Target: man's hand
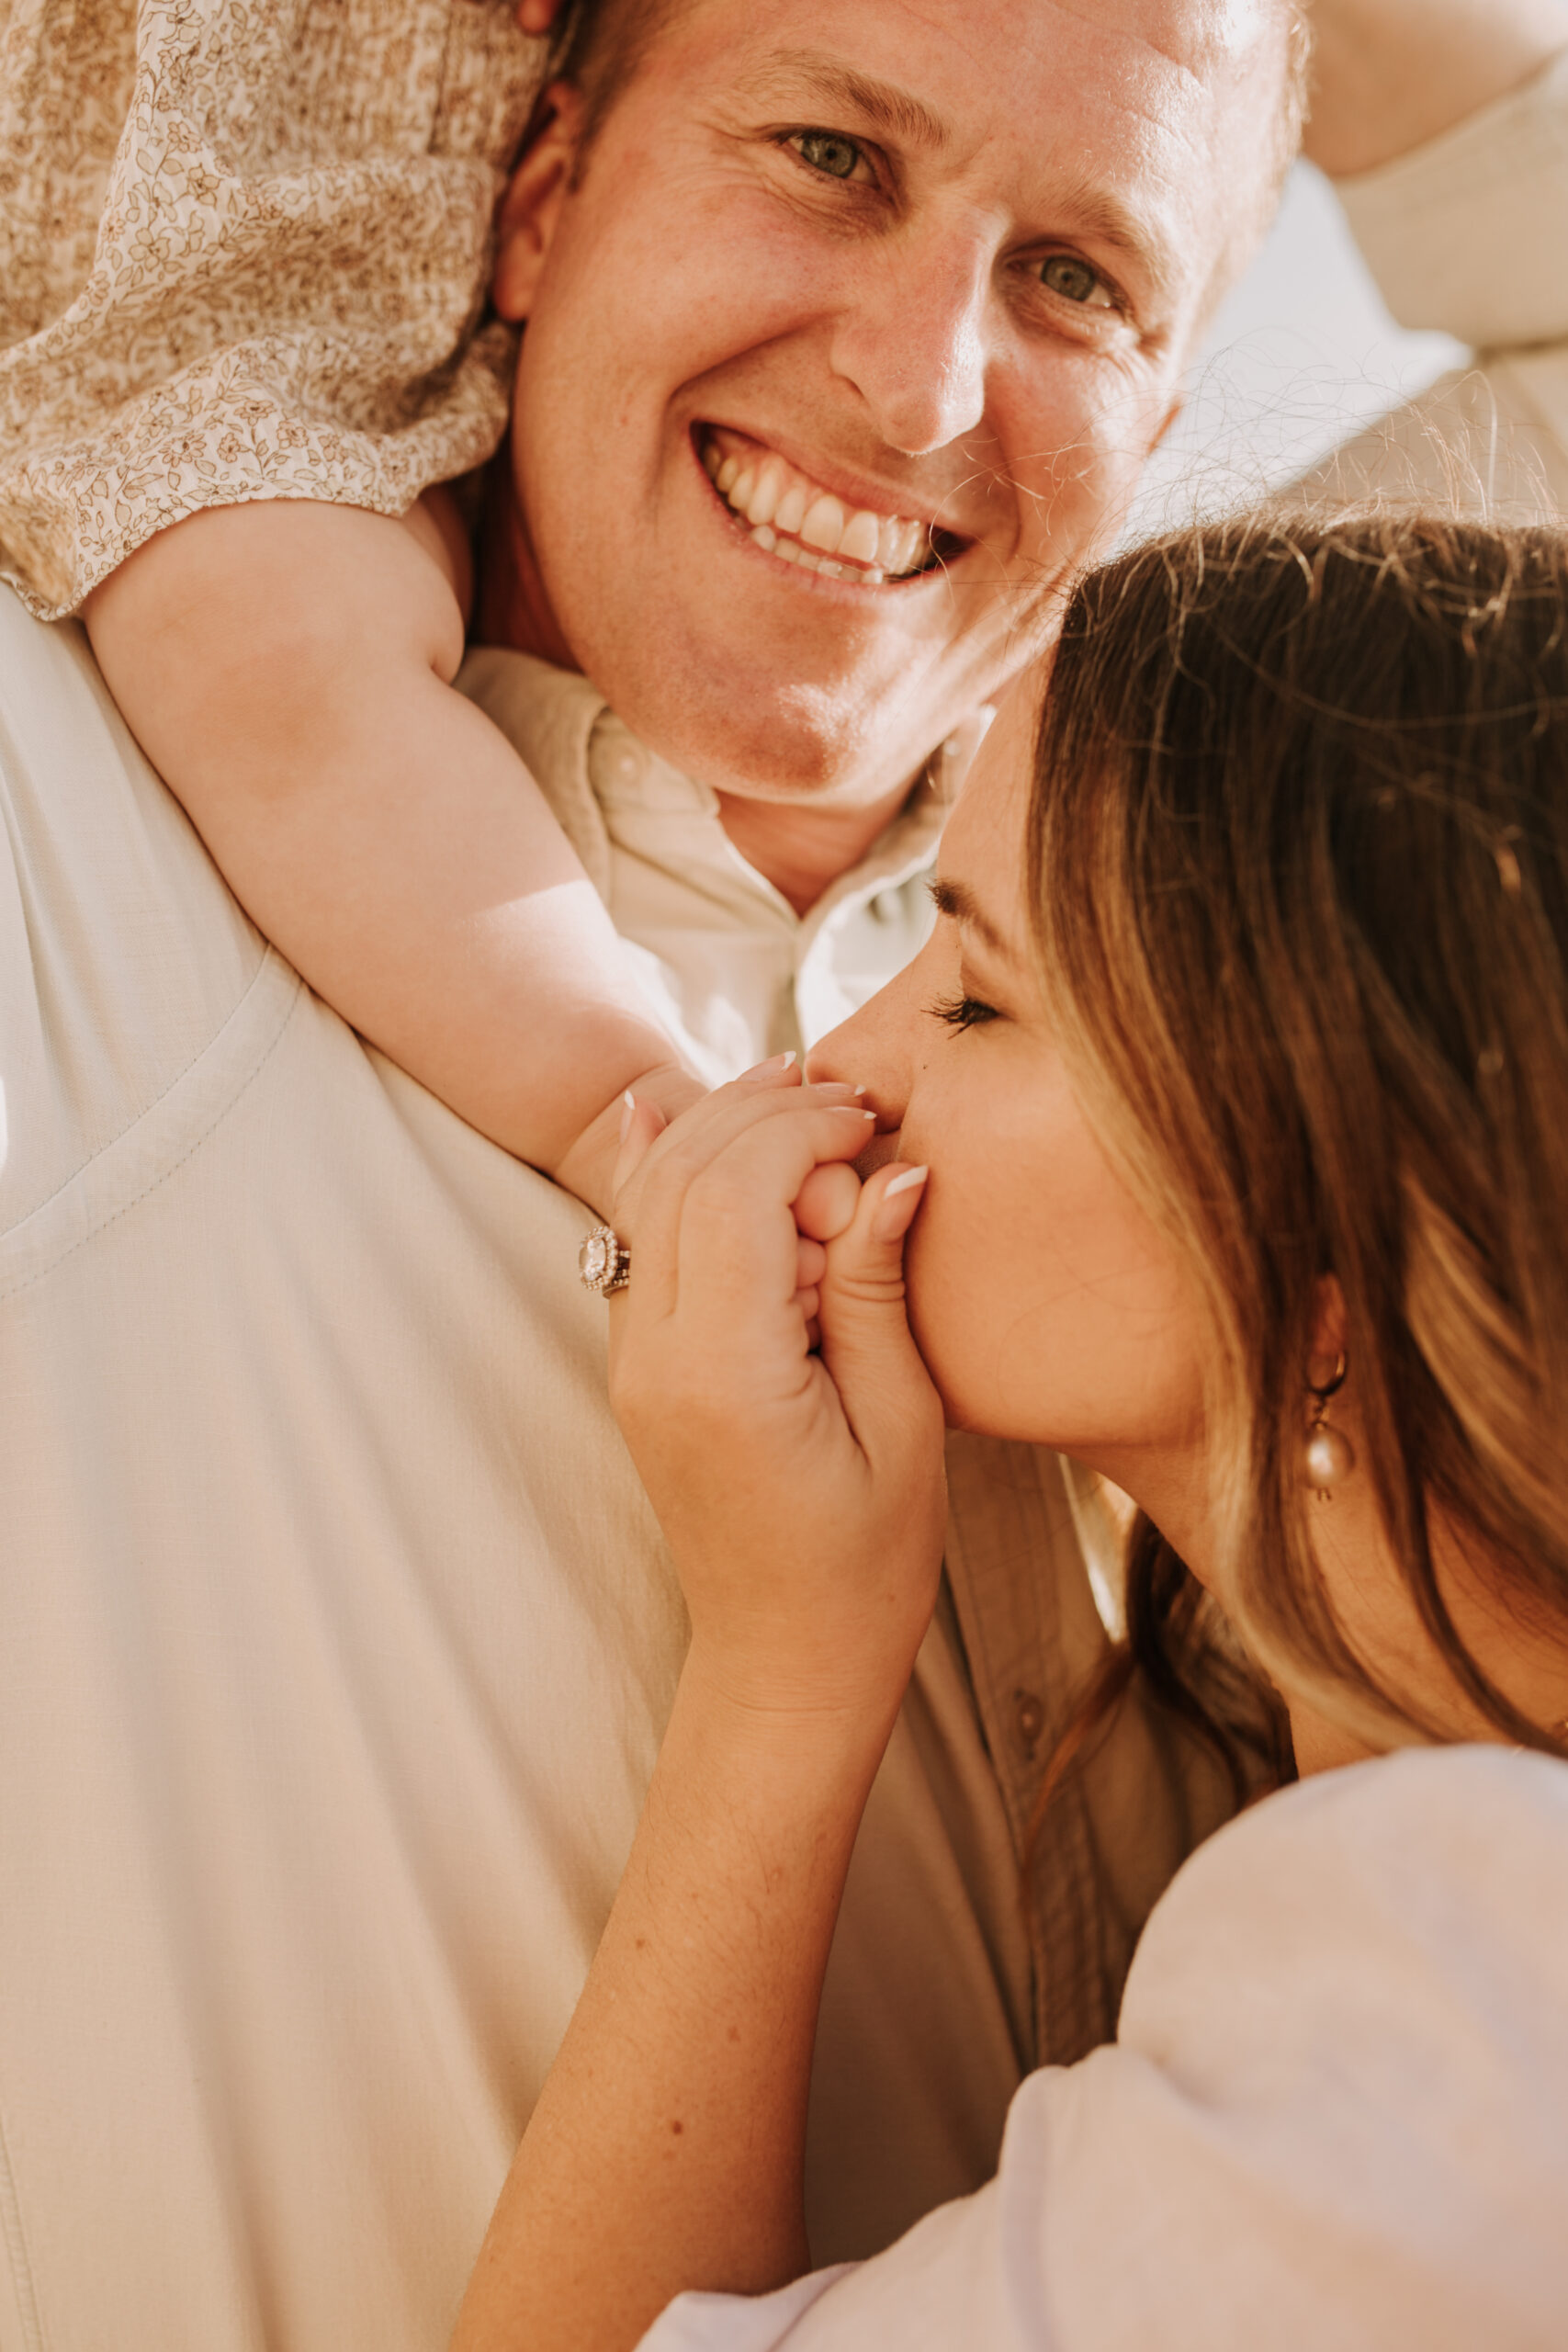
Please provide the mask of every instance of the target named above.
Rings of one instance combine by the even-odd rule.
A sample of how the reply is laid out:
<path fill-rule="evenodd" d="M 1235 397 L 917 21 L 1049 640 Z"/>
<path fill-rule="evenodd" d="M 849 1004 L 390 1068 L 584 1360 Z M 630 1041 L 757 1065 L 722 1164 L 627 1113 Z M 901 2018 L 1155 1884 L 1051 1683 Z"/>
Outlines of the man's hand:
<path fill-rule="evenodd" d="M 1312 111 L 1304 141 L 1304 153 L 1331 177 L 1347 177 L 1376 169 L 1426 142 L 1524 83 L 1568 42 L 1568 0 L 1314 0 L 1311 11 L 1316 42 Z"/>

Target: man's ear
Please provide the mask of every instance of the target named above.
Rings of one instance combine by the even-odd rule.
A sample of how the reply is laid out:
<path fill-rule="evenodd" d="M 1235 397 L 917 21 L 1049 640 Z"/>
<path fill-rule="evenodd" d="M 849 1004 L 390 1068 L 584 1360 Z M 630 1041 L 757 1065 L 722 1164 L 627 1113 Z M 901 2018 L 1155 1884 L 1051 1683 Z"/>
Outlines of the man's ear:
<path fill-rule="evenodd" d="M 491 287 L 493 306 L 503 319 L 519 322 L 530 314 L 574 168 L 582 128 L 584 107 L 581 94 L 568 83 L 553 84 L 542 96 L 536 127 L 512 177 L 502 203 L 497 227 L 498 243 Z"/>

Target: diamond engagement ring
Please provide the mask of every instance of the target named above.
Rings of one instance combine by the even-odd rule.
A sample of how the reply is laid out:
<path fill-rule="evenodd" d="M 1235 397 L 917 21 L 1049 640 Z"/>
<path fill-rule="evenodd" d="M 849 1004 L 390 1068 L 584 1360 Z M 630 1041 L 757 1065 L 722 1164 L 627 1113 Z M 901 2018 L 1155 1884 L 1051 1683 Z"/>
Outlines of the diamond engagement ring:
<path fill-rule="evenodd" d="M 605 1297 L 626 1287 L 629 1282 L 630 1252 L 609 1226 L 602 1224 L 594 1227 L 582 1241 L 579 1253 L 580 1279 L 585 1287 Z"/>

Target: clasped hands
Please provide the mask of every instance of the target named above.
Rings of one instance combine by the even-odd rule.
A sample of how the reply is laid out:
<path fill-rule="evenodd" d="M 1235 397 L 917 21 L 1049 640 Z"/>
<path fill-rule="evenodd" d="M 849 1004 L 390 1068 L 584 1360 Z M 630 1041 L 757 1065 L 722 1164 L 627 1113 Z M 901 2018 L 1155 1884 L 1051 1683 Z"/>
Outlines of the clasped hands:
<path fill-rule="evenodd" d="M 627 1442 L 671 1544 L 694 1624 L 689 1670 L 728 1705 L 784 1721 L 890 1721 L 934 1604 L 945 1526 L 942 1406 L 911 1338 L 904 1307 L 903 1246 L 923 1195 L 923 1173 L 893 1161 L 862 1181 L 852 1166 L 874 1131 L 874 1120 L 847 1084 L 807 1085 L 794 1065 L 775 1061 L 719 1090 L 669 1125 L 652 1103 L 637 1103 L 627 1122 L 615 1176 L 614 1226 L 633 1254 L 631 1285 L 610 1302 L 610 1396 Z"/>

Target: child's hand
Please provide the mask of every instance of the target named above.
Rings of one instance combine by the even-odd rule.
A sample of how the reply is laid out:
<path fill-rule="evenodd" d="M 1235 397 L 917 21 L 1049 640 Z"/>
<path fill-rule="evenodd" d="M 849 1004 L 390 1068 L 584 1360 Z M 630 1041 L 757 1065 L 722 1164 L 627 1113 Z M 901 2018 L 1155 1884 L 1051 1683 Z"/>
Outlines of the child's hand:
<path fill-rule="evenodd" d="M 802 1087 L 797 1071 L 769 1069 L 720 1091 L 662 1135 L 657 1113 L 639 1114 L 627 1138 L 614 1221 L 633 1256 L 630 1287 L 611 1301 L 611 1391 L 618 1418 L 671 1544 L 694 1622 L 692 1665 L 734 1702 L 777 1715 L 885 1711 L 902 1690 L 934 1602 L 944 1528 L 942 1408 L 909 1336 L 903 1306 L 902 1241 L 920 1200 L 922 1172 L 891 1165 L 859 1187 L 847 1163 L 865 1147 L 872 1122 L 843 1086 Z M 821 1353 L 812 1352 L 812 1313 L 820 1320 Z M 800 1217 L 827 1242 L 802 1238 Z"/>
<path fill-rule="evenodd" d="M 626 1095 L 618 1093 L 592 1120 L 548 1171 L 556 1182 L 582 1200 L 604 1219 L 611 1216 L 623 1140 Z M 645 1071 L 633 1081 L 637 1100 L 667 1123 L 705 1098 L 707 1088 L 682 1066 L 672 1061 Z"/>

